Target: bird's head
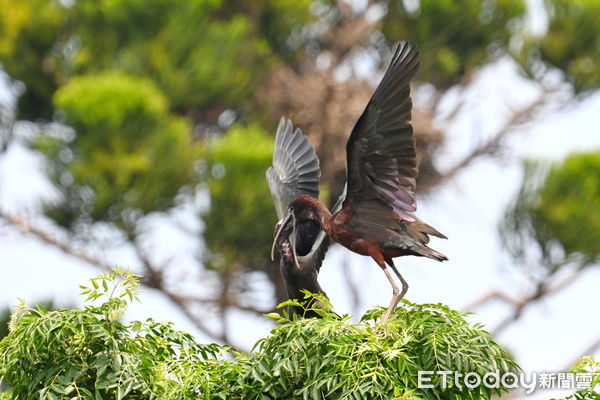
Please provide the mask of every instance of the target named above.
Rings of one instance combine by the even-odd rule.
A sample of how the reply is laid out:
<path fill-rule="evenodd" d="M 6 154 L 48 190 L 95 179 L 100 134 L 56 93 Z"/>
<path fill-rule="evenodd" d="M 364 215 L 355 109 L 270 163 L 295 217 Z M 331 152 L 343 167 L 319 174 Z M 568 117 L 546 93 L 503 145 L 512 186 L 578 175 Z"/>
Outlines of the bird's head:
<path fill-rule="evenodd" d="M 321 215 L 315 198 L 305 195 L 300 195 L 290 203 L 287 214 L 278 224 L 271 251 L 271 259 L 275 260 L 275 246 L 281 246 L 284 240 L 288 239 L 293 255 L 294 261 L 298 266 L 297 255 L 297 248 L 307 248 L 300 254 L 305 255 L 311 247 L 321 229 Z"/>
<path fill-rule="evenodd" d="M 300 195 L 290 203 L 288 210 L 288 214 L 291 212 L 298 221 L 311 220 L 320 220 L 322 217 L 317 204 L 318 200 L 310 196 L 306 195 Z"/>

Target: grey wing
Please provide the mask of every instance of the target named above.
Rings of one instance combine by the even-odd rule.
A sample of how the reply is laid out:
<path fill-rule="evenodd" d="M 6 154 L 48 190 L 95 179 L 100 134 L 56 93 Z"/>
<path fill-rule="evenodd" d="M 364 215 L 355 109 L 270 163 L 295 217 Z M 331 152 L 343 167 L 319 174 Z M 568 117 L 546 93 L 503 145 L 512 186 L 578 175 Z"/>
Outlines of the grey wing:
<path fill-rule="evenodd" d="M 412 214 L 416 209 L 415 191 L 416 187 L 417 166 L 415 140 L 410 122 L 412 104 L 410 96 L 410 82 L 417 73 L 419 66 L 418 52 L 408 43 L 401 43 L 397 48 L 390 65 L 369 103 L 353 129 L 347 144 L 348 198 L 355 202 L 376 200 L 385 204 L 396 219 L 412 222 L 416 220 Z"/>
<path fill-rule="evenodd" d="M 320 172 L 319 161 L 314 149 L 310 144 L 299 128 L 295 128 L 290 120 L 281 117 L 277 130 L 272 165 L 267 171 L 266 175 L 269 188 L 273 198 L 279 220 L 285 217 L 289 205 L 298 195 L 303 194 L 318 198 L 319 194 Z"/>

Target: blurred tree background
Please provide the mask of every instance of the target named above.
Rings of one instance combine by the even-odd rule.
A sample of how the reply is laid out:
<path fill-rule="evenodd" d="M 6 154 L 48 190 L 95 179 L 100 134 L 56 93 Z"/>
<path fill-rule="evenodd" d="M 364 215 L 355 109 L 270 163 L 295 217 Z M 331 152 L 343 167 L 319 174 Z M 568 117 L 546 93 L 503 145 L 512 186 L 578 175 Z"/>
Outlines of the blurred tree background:
<path fill-rule="evenodd" d="M 20 143 L 43 155 L 45 172 L 56 190 L 32 215 L 0 209 L 0 220 L 100 269 L 120 262 L 104 255 L 104 248 L 126 248 L 135 254 L 145 285 L 159 290 L 204 333 L 220 342 L 230 342 L 227 314 L 231 309 L 260 315 L 286 297 L 277 265 L 269 260 L 270 240 L 276 217 L 263 175 L 271 160 L 274 130 L 281 115 L 289 116 L 309 137 L 321 159 L 324 198 L 331 204 L 345 182 L 345 145 L 347 136 L 368 99 L 398 40 L 409 40 L 421 49 L 422 68 L 415 84 L 414 124 L 420 163 L 419 194 L 427 197 L 481 157 L 502 157 L 503 143 L 514 131 L 550 112 L 583 100 L 600 87 L 600 3 L 595 0 L 548 0 L 536 3 L 517 0 L 462 1 L 460 6 L 451 1 L 347 1 L 125 0 L 0 0 L 0 62 L 16 100 L 2 106 L 0 148 L 4 151 Z M 573 156 L 546 174 L 526 174 L 523 188 L 501 229 L 508 238 L 508 251 L 525 270 L 536 269 L 537 291 L 515 303 L 515 320 L 524 306 L 548 294 L 553 273 L 564 265 L 577 261 L 578 269 L 598 264 L 600 237 L 598 152 Z M 441 116 L 442 100 L 451 92 L 464 97 L 482 69 L 507 57 L 537 86 L 539 95 L 532 103 L 500 109 L 504 123 L 492 134 L 478 142 L 452 165 L 439 167 L 448 121 L 468 109 L 463 100 Z M 195 243 L 194 272 L 179 266 L 175 248 L 170 256 L 157 255 L 147 240 L 156 217 L 167 219 Z M 265 276 L 275 290 L 266 307 L 255 306 L 257 294 L 248 276 Z M 542 14 L 547 21 L 543 29 L 530 29 L 531 14 Z M 474 308 L 500 295 L 492 294 L 473 303 Z"/>

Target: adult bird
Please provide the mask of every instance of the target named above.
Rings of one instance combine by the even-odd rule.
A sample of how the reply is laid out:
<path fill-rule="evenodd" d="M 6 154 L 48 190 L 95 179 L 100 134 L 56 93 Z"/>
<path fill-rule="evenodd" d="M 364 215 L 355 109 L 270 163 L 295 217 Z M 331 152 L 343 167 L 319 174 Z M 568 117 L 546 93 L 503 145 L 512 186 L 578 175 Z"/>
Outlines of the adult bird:
<path fill-rule="evenodd" d="M 428 247 L 429 235 L 446 238 L 443 234 L 420 220 L 414 214 L 416 207 L 415 192 L 416 188 L 417 162 L 414 133 L 410 123 L 412 103 L 410 96 L 410 83 L 419 69 L 419 52 L 408 43 L 400 43 L 396 49 L 389 67 L 351 133 L 346 146 L 347 158 L 347 171 L 346 196 L 339 211 L 330 212 L 325 205 L 309 193 L 300 193 L 289 203 L 288 212 L 282 223 L 282 227 L 291 224 L 293 231 L 299 229 L 299 218 L 308 213 L 317 215 L 320 226 L 332 239 L 354 252 L 371 257 L 383 270 L 393 289 L 393 295 L 381 322 L 385 323 L 408 289 L 408 284 L 394 265 L 393 258 L 408 255 L 422 256 L 441 261 L 447 260 L 446 256 Z M 402 284 L 401 292 L 386 265 L 391 268 Z M 275 243 L 279 240 L 283 227 L 275 237 Z"/>
<path fill-rule="evenodd" d="M 321 225 L 320 216 L 311 210 L 299 211 L 294 224 L 282 223 L 289 205 L 298 195 L 305 195 L 315 198 L 319 196 L 320 169 L 318 158 L 313 148 L 299 128 L 295 128 L 290 120 L 282 118 L 277 129 L 272 166 L 267 171 L 267 180 L 273 199 L 279 221 L 275 228 L 276 239 L 273 244 L 271 256 L 273 260 L 276 247 L 280 253 L 280 268 L 289 298 L 302 300 L 304 296 L 303 289 L 315 293 L 325 294 L 317 279 L 322 262 L 329 244 L 329 240 Z M 319 315 L 310 309 L 318 305 L 311 300 L 302 307 L 290 307 L 289 311 L 305 317 L 315 317 Z"/>

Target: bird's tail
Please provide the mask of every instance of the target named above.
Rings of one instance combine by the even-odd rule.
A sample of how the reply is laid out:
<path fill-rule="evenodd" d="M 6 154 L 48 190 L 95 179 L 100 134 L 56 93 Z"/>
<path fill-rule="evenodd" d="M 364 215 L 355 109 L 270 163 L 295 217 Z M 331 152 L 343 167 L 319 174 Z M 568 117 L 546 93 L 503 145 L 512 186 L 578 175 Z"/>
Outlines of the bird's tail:
<path fill-rule="evenodd" d="M 436 230 L 436 229 L 420 220 L 416 220 L 415 224 L 420 232 L 424 233 L 441 238 L 446 239 L 448 238 L 443 234 Z"/>
<path fill-rule="evenodd" d="M 447 239 L 447 237 L 429 225 L 418 219 L 412 223 L 408 223 L 403 226 L 404 234 L 400 234 L 389 239 L 388 240 L 385 245 L 389 248 L 394 249 L 394 248 L 406 251 L 410 254 L 426 257 L 440 261 L 449 260 L 446 256 L 432 249 L 427 246 L 430 240 L 429 235 Z"/>
<path fill-rule="evenodd" d="M 446 256 L 432 249 L 425 244 L 428 240 L 428 238 L 425 234 L 421 233 L 422 237 L 426 240 L 420 241 L 420 236 L 414 237 L 406 234 L 393 236 L 391 237 L 385 242 L 383 247 L 389 257 L 396 257 L 404 255 L 414 255 L 427 257 L 439 261 L 444 261 L 449 259 Z M 409 230 L 407 233 L 411 233 Z"/>
<path fill-rule="evenodd" d="M 419 255 L 433 259 L 439 261 L 445 261 L 449 259 L 444 255 L 432 249 L 427 246 L 423 245 L 423 247 L 417 249 L 413 249 L 413 251 Z"/>
<path fill-rule="evenodd" d="M 423 256 L 440 261 L 445 261 L 449 259 L 446 256 L 432 249 L 425 245 L 423 245 L 423 248 L 419 249 L 418 253 Z M 419 230 L 423 233 L 445 239 L 448 239 L 445 235 L 441 233 L 434 228 L 420 220 L 417 220 L 416 223 Z M 424 242 L 425 243 L 429 242 L 428 241 Z"/>

